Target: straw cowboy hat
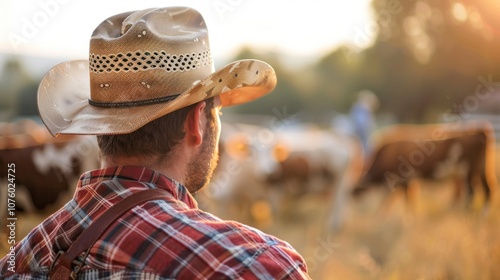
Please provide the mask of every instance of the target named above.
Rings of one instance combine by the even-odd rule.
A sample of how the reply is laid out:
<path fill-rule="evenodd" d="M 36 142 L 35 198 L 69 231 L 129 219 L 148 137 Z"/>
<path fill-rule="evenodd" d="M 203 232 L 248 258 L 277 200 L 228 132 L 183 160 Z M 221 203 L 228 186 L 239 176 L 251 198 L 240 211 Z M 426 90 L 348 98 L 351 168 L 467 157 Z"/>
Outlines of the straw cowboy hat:
<path fill-rule="evenodd" d="M 40 116 L 52 135 L 65 134 L 85 134 L 94 135 L 130 133 L 153 120 L 179 109 L 214 96 L 220 95 L 222 106 L 237 105 L 253 100 L 266 94 L 273 90 L 276 84 L 276 76 L 272 67 L 260 60 L 241 60 L 233 62 L 215 71 L 210 52 L 207 27 L 201 14 L 194 9 L 183 7 L 170 7 L 168 8 L 157 8 L 124 13 L 110 17 L 97 26 L 90 40 L 90 53 L 88 61 L 84 60 L 64 62 L 51 69 L 43 78 L 38 89 L 38 105 Z"/>

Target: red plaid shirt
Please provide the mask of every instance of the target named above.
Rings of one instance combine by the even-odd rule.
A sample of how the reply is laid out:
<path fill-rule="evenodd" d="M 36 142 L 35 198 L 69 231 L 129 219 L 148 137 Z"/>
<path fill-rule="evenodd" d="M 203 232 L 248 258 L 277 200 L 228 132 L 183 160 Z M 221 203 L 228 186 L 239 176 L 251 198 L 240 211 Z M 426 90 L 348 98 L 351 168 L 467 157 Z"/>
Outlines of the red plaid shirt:
<path fill-rule="evenodd" d="M 93 246 L 78 279 L 285 279 L 308 279 L 305 262 L 297 252 L 287 243 L 248 226 L 232 221 L 224 221 L 197 208 L 197 204 L 184 186 L 152 170 L 136 167 L 120 167 L 91 171 L 82 175 L 73 198 L 66 205 L 35 228 L 21 241 L 15 246 L 16 258 L 16 276 L 8 270 L 7 256 L 0 260 L 0 279 L 47 279 L 49 267 L 59 250 L 66 250 L 70 245 L 93 220 L 116 203 L 131 194 L 150 188 L 161 188 L 167 190 L 171 196 L 164 200 L 149 201 L 135 207 L 117 220 Z"/>

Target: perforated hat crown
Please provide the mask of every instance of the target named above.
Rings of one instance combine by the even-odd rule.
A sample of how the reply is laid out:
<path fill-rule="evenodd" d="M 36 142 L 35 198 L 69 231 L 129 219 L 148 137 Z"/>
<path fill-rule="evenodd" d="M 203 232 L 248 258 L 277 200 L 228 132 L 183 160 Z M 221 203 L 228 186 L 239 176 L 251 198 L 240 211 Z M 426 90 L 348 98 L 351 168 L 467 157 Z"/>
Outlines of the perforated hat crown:
<path fill-rule="evenodd" d="M 89 60 L 71 61 L 60 64 L 49 71 L 42 80 L 38 93 L 38 104 L 41 117 L 51 134 L 119 134 L 132 132 L 149 122 L 168 113 L 220 94 L 222 106 L 235 105 L 250 101 L 270 92 L 276 86 L 276 77 L 273 69 L 266 63 L 256 60 L 242 60 L 231 63 L 215 72 L 210 50 L 207 27 L 202 15 L 194 9 L 182 7 L 172 7 L 129 12 L 113 16 L 100 23 L 91 36 Z"/>

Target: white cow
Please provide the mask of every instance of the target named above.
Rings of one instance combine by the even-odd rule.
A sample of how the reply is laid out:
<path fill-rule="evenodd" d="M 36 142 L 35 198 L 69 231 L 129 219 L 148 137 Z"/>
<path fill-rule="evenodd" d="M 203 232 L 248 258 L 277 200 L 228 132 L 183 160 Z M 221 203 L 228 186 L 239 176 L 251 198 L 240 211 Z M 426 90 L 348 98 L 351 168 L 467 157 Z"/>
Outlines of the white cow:
<path fill-rule="evenodd" d="M 327 208 L 330 214 L 326 223 L 330 229 L 339 229 L 343 223 L 346 215 L 345 211 L 349 193 L 359 178 L 363 163 L 362 150 L 359 142 L 354 138 L 336 132 L 330 129 L 321 129 L 315 126 L 303 125 L 276 131 L 276 137 L 275 152 L 280 163 L 278 172 L 272 175 L 273 181 L 279 183 L 283 190 L 279 193 L 283 202 L 294 196 L 299 198 L 304 195 L 316 194 L 321 196 L 329 195 Z"/>
<path fill-rule="evenodd" d="M 219 164 L 207 188 L 196 195 L 197 199 L 201 206 L 225 218 L 240 220 L 260 226 L 264 226 L 270 223 L 270 210 L 267 201 L 267 193 L 266 182 L 271 173 L 277 168 L 277 162 L 272 156 L 272 151 L 274 140 L 274 133 L 270 130 L 261 126 L 238 123 L 224 123 L 219 146 Z"/>
<path fill-rule="evenodd" d="M 282 214 L 285 203 L 306 193 L 315 193 L 320 194 L 329 193 L 333 196 L 329 201 L 329 207 L 332 214 L 327 224 L 332 228 L 339 228 L 343 221 L 345 205 L 348 192 L 356 180 L 361 168 L 361 163 L 354 161 L 360 159 L 360 146 L 355 140 L 335 133 L 333 131 L 304 126 L 273 130 L 260 126 L 237 123 L 235 124 L 225 123 L 221 134 L 220 157 L 219 164 L 208 188 L 196 196 L 201 205 L 226 218 L 240 219 L 258 226 L 265 226 L 272 222 L 273 216 Z M 210 202 L 215 205 L 207 206 Z"/>

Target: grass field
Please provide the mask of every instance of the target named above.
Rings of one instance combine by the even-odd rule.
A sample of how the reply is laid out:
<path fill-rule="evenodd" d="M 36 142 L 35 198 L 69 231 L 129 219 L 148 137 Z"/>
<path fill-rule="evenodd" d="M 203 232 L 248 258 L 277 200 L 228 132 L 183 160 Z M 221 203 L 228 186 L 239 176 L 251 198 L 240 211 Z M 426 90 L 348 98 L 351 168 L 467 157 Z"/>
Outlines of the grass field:
<path fill-rule="evenodd" d="M 478 209 L 466 210 L 443 202 L 451 193 L 444 191 L 428 190 L 426 185 L 422 190 L 419 214 L 409 211 L 402 196 L 388 209 L 381 212 L 378 207 L 382 199 L 380 194 L 372 194 L 364 199 L 362 206 L 355 203 L 350 210 L 349 217 L 343 229 L 337 232 L 329 232 L 324 229 L 324 218 L 316 212 L 301 218 L 302 223 L 294 222 L 268 231 L 290 242 L 307 260 L 313 279 L 498 279 L 500 273 L 500 209 L 497 204 L 486 213 Z"/>
<path fill-rule="evenodd" d="M 387 192 L 373 192 L 362 198 L 349 204 L 348 218 L 344 227 L 338 233 L 325 230 L 325 209 L 318 197 L 296 205 L 302 209 L 300 217 L 278 227 L 271 227 L 268 231 L 290 242 L 304 257 L 308 263 L 311 276 L 315 279 L 493 279 L 500 279 L 500 201 L 498 192 L 490 206 L 485 211 L 481 194 L 475 197 L 471 206 L 467 207 L 463 204 L 456 205 L 453 199 L 453 185 L 448 182 L 437 183 L 421 182 L 420 190 L 413 205 L 407 203 L 402 193 L 394 193 L 392 203 L 388 206 Z M 496 152 L 497 178 L 500 178 L 500 150 Z"/>
<path fill-rule="evenodd" d="M 306 258 L 312 279 L 451 279 L 500 279 L 500 199 L 497 194 L 493 203 L 484 211 L 481 196 L 477 196 L 470 207 L 454 204 L 451 184 L 447 182 L 441 183 L 420 182 L 421 190 L 411 208 L 402 195 L 393 192 L 394 200 L 389 206 L 385 205 L 387 194 L 382 192 L 371 192 L 361 199 L 349 203 L 347 220 L 343 228 L 335 232 L 328 231 L 325 226 L 325 218 L 328 214 L 327 202 L 324 197 L 305 197 L 295 203 L 292 212 L 284 219 L 277 220 L 261 229 L 290 242 Z M 16 239 L 20 240 L 35 225 L 45 217 L 43 213 L 38 215 L 24 216 L 19 214 Z M 7 251 L 5 231 L 0 238 L 0 254 L 5 255 Z M 497 148 L 497 178 L 500 178 L 500 150 Z"/>

